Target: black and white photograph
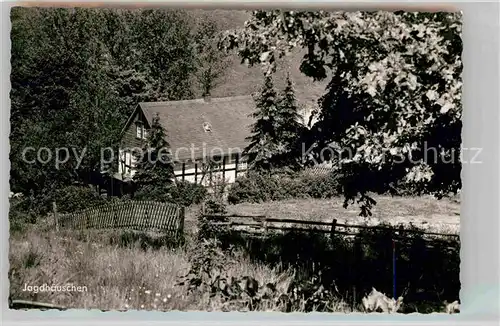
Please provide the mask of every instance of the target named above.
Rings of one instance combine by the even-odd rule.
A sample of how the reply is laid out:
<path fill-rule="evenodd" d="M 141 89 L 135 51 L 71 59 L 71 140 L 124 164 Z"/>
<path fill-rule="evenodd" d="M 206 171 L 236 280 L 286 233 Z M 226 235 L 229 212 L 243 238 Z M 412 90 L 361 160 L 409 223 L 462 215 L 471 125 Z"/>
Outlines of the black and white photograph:
<path fill-rule="evenodd" d="M 9 309 L 26 310 L 174 311 L 381 314 L 455 314 L 460 312 L 460 209 L 462 165 L 481 163 L 481 149 L 462 146 L 462 13 L 458 11 L 412 11 L 183 9 L 178 7 L 20 7 L 11 7 L 9 255 Z"/>

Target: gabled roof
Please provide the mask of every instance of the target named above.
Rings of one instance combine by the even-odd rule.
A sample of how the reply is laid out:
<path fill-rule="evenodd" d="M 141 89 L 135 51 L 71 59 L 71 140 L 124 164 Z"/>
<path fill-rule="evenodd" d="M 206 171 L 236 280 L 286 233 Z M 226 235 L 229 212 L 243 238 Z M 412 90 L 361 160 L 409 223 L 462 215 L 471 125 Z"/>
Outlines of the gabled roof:
<path fill-rule="evenodd" d="M 174 159 L 179 160 L 199 159 L 203 157 L 240 152 L 248 145 L 246 139 L 250 134 L 250 127 L 254 120 L 251 116 L 255 109 L 255 103 L 251 96 L 232 97 L 162 102 L 145 102 L 139 103 L 138 107 L 144 114 L 150 126 L 156 113 L 159 115 L 160 121 L 166 130 L 168 141 L 174 154 Z"/>

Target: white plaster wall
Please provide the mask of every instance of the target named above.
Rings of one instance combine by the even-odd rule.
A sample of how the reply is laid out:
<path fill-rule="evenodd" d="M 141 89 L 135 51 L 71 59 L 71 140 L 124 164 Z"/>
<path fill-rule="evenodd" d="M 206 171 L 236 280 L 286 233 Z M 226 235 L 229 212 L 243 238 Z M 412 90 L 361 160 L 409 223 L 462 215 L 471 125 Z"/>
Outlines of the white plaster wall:
<path fill-rule="evenodd" d="M 133 177 L 136 171 L 133 167 L 132 169 L 125 167 L 125 161 L 128 166 L 131 162 L 134 167 L 138 161 L 129 151 L 119 150 L 119 157 L 118 172 L 123 175 L 129 177 Z M 226 183 L 231 184 L 235 182 L 236 171 L 234 170 L 236 166 L 235 162 L 226 164 L 226 170 L 224 174 Z M 196 182 L 210 187 L 210 175 L 208 172 L 204 177 L 200 165 L 197 169 L 198 173 L 196 178 Z M 195 182 L 195 168 L 186 168 L 184 173 L 186 174 L 184 180 L 193 183 Z M 222 180 L 223 174 L 222 164 L 218 169 L 212 171 L 212 180 Z M 244 161 L 238 164 L 238 170 L 237 177 L 244 176 L 247 165 Z M 182 168 L 177 168 L 174 172 L 176 180 L 182 180 Z"/>
<path fill-rule="evenodd" d="M 222 180 L 223 175 L 224 175 L 226 183 L 234 183 L 236 173 L 235 169 L 236 165 L 235 163 L 226 163 L 226 170 L 224 174 L 223 171 L 222 166 L 218 169 L 212 172 L 212 180 Z M 197 183 L 201 183 L 206 186 L 210 185 L 210 175 L 208 172 L 204 177 L 200 168 L 198 168 Z M 185 169 L 185 174 L 194 174 L 192 175 L 186 175 L 184 179 L 186 181 L 194 183 L 195 181 L 195 168 Z M 182 180 L 182 169 L 178 169 L 174 171 L 177 180 Z M 246 169 L 246 163 L 242 163 L 238 164 L 238 170 Z M 244 175 L 244 171 L 238 171 L 237 175 L 238 177 Z"/>

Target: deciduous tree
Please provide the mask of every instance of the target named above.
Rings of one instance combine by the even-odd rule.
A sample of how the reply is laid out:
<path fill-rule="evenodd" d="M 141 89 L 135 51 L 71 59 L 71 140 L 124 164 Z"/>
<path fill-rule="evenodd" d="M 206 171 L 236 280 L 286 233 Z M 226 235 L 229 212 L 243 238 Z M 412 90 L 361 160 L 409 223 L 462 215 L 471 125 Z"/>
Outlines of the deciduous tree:
<path fill-rule="evenodd" d="M 243 61 L 251 65 L 261 63 L 266 71 L 274 71 L 277 59 L 296 47 L 308 49 L 300 68 L 303 73 L 317 80 L 330 78 L 330 83 L 324 96 L 319 100 L 317 113 L 318 121 L 311 134 L 316 144 L 316 154 L 334 142 L 344 151 L 338 158 L 347 204 L 358 198 L 366 207 L 374 202 L 366 195 L 370 192 L 386 192 L 394 182 L 411 184 L 420 190 L 441 196 L 448 192 L 456 192 L 461 186 L 460 177 L 461 163 L 459 159 L 461 139 L 461 74 L 462 70 L 461 13 L 371 12 L 277 11 L 256 11 L 243 30 L 228 33 L 221 46 L 238 51 Z"/>

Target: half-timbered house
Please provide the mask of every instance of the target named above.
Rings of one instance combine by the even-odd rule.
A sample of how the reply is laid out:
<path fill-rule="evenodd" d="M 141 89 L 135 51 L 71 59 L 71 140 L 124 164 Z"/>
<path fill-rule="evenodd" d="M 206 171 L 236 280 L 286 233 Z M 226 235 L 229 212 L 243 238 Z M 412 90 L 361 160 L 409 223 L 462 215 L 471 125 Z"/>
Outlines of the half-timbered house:
<path fill-rule="evenodd" d="M 255 108 L 255 104 L 251 96 L 239 96 L 223 98 L 206 98 L 189 100 L 162 102 L 149 102 L 139 103 L 122 129 L 119 157 L 118 171 L 114 178 L 124 183 L 130 182 L 134 176 L 136 159 L 133 150 L 143 148 L 152 125 L 153 117 L 157 114 L 166 132 L 166 140 L 169 144 L 174 163 L 175 179 L 198 183 L 208 186 L 216 179 L 231 183 L 246 170 L 246 164 L 242 156 L 242 152 L 247 145 L 246 137 L 250 136 L 250 126 L 254 121 L 251 115 Z"/>

